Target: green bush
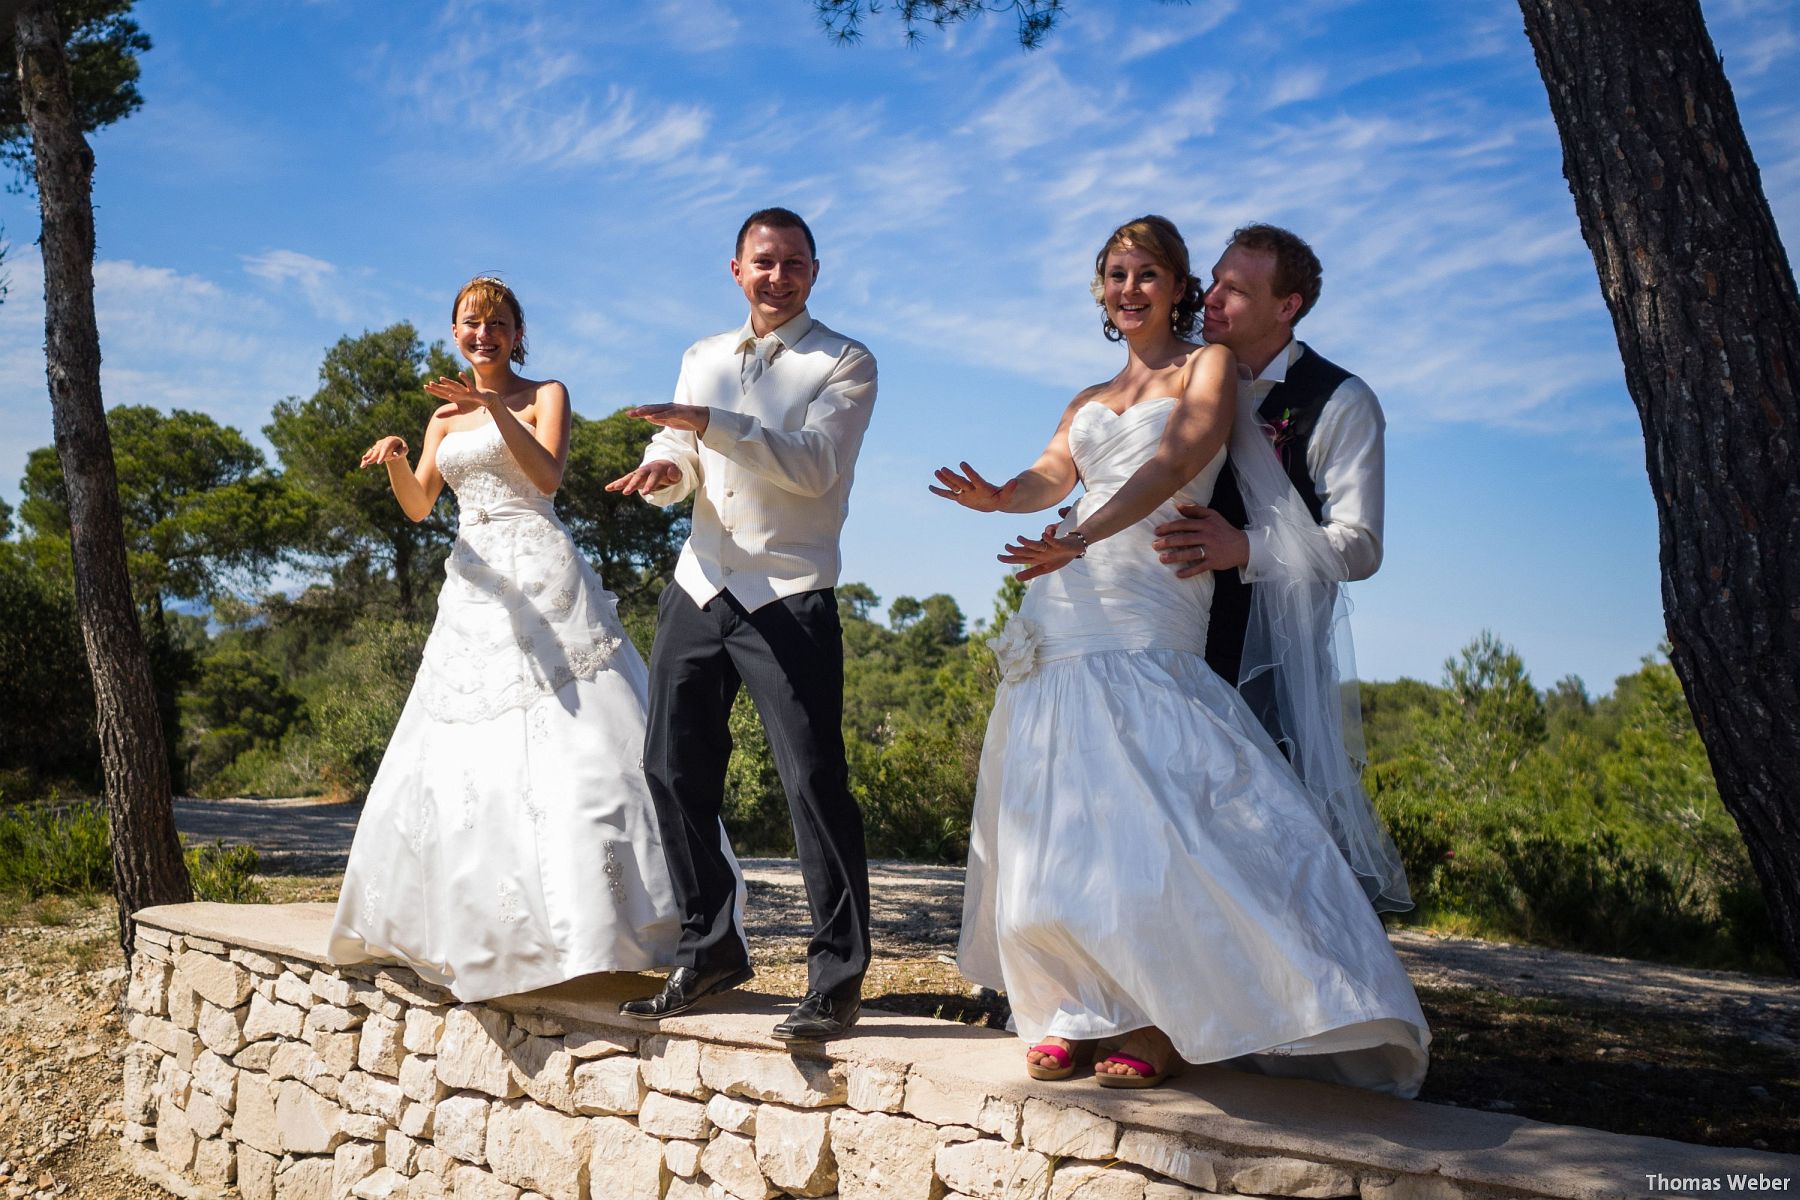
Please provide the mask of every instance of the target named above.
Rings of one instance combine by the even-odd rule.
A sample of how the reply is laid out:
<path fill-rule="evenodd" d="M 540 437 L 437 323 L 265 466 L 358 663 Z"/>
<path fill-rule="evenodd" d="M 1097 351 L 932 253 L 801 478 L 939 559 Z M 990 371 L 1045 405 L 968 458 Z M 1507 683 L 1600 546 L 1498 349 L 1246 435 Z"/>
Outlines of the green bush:
<path fill-rule="evenodd" d="M 111 888 L 112 864 L 107 818 L 101 806 L 90 803 L 56 804 L 53 797 L 51 802 L 13 808 L 0 814 L 0 890 L 19 891 L 34 899 L 47 894 L 71 895 Z"/>
<path fill-rule="evenodd" d="M 763 724 L 746 689 L 736 697 L 727 726 L 734 746 L 726 770 L 723 818 L 738 854 L 791 856 L 795 851 L 791 818 Z"/>
<path fill-rule="evenodd" d="M 201 795 L 218 796 L 238 794 L 231 769 L 242 756 L 278 746 L 286 732 L 305 716 L 301 699 L 288 689 L 278 666 L 256 651 L 235 645 L 218 646 L 201 660 L 192 685 L 181 701 L 182 735 L 189 786 Z"/>
<path fill-rule="evenodd" d="M 310 733 L 293 732 L 277 746 L 255 745 L 243 751 L 212 775 L 199 790 L 200 795 L 210 797 L 293 797 L 318 795 L 326 790 L 322 754 L 316 738 Z"/>
<path fill-rule="evenodd" d="M 1401 854 L 1418 908 L 1398 918 L 1586 951 L 1714 966 L 1781 971 L 1770 922 L 1742 840 L 1721 802 L 1672 667 L 1656 659 L 1618 680 L 1613 696 L 1590 703 L 1579 679 L 1566 679 L 1552 692 L 1554 723 L 1512 649 L 1485 635 L 1447 664 L 1445 687 L 1407 694 L 1408 705 L 1385 704 L 1381 719 L 1399 743 L 1373 745 L 1365 783 Z M 1396 688 L 1383 701 L 1403 698 Z"/>
<path fill-rule="evenodd" d="M 863 812 L 868 848 L 873 855 L 954 863 L 966 858 L 980 737 L 970 746 L 967 727 L 899 722 L 896 729 L 882 729 L 880 741 L 856 741 L 851 744 L 852 789 Z"/>
<path fill-rule="evenodd" d="M 422 622 L 376 618 L 357 623 L 346 642 L 337 648 L 313 682 L 313 692 L 306 698 L 313 723 L 320 775 L 328 791 L 350 799 L 361 799 L 372 782 L 416 676 L 429 626 Z"/>
<path fill-rule="evenodd" d="M 1690 958 L 1704 951 L 1717 931 L 1717 917 L 1706 912 L 1706 899 L 1696 870 L 1651 860 L 1628 849 L 1617 834 L 1600 831 L 1578 840 L 1545 833 L 1514 834 L 1499 851 L 1509 877 L 1512 922 L 1525 940 L 1632 957 L 1663 956 Z"/>
<path fill-rule="evenodd" d="M 86 790 L 99 786 L 100 756 L 94 721 L 94 696 L 76 615 L 67 546 L 42 539 L 29 546 L 0 541 L 0 714 L 0 770 L 22 773 L 34 783 L 24 788 L 9 783 L 5 794 L 13 800 L 40 789 L 43 780 L 70 779 Z"/>
<path fill-rule="evenodd" d="M 196 899 L 224 903 L 256 903 L 266 899 L 266 891 L 255 877 L 260 855 L 249 845 L 227 845 L 219 838 L 211 843 L 192 845 L 183 844 L 183 856 Z"/>

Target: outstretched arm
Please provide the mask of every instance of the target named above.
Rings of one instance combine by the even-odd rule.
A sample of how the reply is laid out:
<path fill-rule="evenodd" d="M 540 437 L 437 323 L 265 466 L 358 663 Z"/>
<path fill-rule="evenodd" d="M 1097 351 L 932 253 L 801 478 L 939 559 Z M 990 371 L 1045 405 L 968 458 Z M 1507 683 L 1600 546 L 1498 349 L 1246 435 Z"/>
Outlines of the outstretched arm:
<path fill-rule="evenodd" d="M 434 416 L 428 423 L 417 469 L 412 468 L 407 461 L 408 448 L 404 439 L 391 435 L 378 440 L 361 458 L 359 466 L 364 469 L 378 464 L 386 467 L 391 488 L 405 515 L 414 523 L 422 521 L 430 514 L 445 483 L 436 465 L 436 453 L 445 431 L 445 422 Z"/>
<path fill-rule="evenodd" d="M 869 422 L 876 393 L 876 366 L 873 356 L 857 345 L 843 352 L 821 389 L 807 405 L 804 423 L 798 430 L 778 430 L 753 415 L 724 408 L 677 403 L 633 409 L 632 414 L 664 426 L 657 439 L 665 433 L 683 432 L 745 470 L 789 493 L 814 499 L 829 492 L 854 463 Z M 651 495 L 652 502 L 663 503 L 661 495 Z"/>
<path fill-rule="evenodd" d="M 691 428 L 659 422 L 660 426 L 647 445 L 637 468 L 605 485 L 605 490 L 626 495 L 639 494 L 651 504 L 666 508 L 678 503 L 692 493 L 700 484 L 701 472 L 697 437 Z M 702 428 L 709 409 L 689 404 L 688 363 L 693 354 L 691 348 L 682 361 L 672 403 L 631 409 L 627 415 L 649 419 L 652 413 L 665 413 L 672 410 L 689 411 L 698 415 Z"/>
<path fill-rule="evenodd" d="M 1033 465 L 1000 486 L 991 484 L 966 462 L 960 463 L 960 472 L 947 467 L 939 468 L 934 474 L 939 486 L 930 486 L 929 490 L 964 507 L 981 512 L 1034 512 L 1053 506 L 1068 496 L 1078 478 L 1069 443 L 1069 430 L 1075 414 L 1095 389 L 1090 388 L 1077 395 L 1068 405 L 1050 442 Z"/>
<path fill-rule="evenodd" d="M 1132 526 L 1156 510 L 1215 457 L 1228 440 L 1235 409 L 1236 369 L 1233 353 L 1221 345 L 1209 345 L 1197 352 L 1155 453 L 1102 506 L 1063 537 L 1022 538 L 1001 557 L 1001 561 L 1027 565 L 1020 577 L 1027 580 L 1060 568 L 1091 545 Z"/>

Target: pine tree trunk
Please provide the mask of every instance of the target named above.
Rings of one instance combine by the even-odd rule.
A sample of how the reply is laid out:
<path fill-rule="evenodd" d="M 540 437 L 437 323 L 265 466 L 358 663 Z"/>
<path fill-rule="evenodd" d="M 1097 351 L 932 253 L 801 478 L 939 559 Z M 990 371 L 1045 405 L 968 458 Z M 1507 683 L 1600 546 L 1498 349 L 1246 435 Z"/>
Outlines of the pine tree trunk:
<path fill-rule="evenodd" d="M 1800 581 L 1800 466 L 1793 453 L 1800 416 L 1800 300 L 1729 86 L 1696 0 L 1519 0 L 1564 150 L 1564 169 L 1615 327 L 1629 391 L 1641 417 L 1658 519 L 1663 599 L 1672 655 L 1725 803 L 1745 838 L 1786 960 L 1800 971 Z"/>
<path fill-rule="evenodd" d="M 100 387 L 100 353 L 93 297 L 94 224 L 91 197 L 93 158 L 74 111 L 66 58 L 50 0 L 26 0 L 16 15 L 17 76 L 31 135 L 40 201 L 46 311 L 46 357 L 56 445 L 67 491 L 77 608 L 95 691 L 122 946 L 129 957 L 133 942 L 131 914 L 143 907 L 192 899 L 174 825 L 169 772 L 148 658 L 129 584 L 114 463 Z"/>

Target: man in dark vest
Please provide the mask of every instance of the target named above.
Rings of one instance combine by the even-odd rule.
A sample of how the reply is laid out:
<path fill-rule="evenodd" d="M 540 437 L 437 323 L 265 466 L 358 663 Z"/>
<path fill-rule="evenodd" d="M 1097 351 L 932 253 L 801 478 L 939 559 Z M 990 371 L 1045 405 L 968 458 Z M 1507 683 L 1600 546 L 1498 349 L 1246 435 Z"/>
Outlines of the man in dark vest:
<path fill-rule="evenodd" d="M 1252 375 L 1257 410 L 1295 489 L 1345 564 L 1347 581 L 1371 577 L 1381 563 L 1384 495 L 1384 418 L 1375 395 L 1363 381 L 1294 338 L 1293 328 L 1317 303 L 1322 269 L 1312 249 L 1294 233 L 1271 225 L 1255 224 L 1238 229 L 1216 266 L 1205 299 L 1203 335 L 1207 342 L 1227 345 Z M 1207 663 L 1230 684 L 1238 685 L 1251 590 L 1269 553 L 1261 530 L 1246 526 L 1245 507 L 1231 471 L 1222 472 L 1210 507 L 1182 505 L 1183 519 L 1160 525 L 1155 546 L 1182 577 L 1214 571 L 1215 587 L 1206 652 Z"/>

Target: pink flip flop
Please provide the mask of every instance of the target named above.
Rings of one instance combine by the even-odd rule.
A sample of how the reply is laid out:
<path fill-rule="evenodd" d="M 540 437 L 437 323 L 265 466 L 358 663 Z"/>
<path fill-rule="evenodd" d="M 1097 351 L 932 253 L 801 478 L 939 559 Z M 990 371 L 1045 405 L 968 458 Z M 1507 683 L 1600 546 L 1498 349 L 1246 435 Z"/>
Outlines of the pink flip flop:
<path fill-rule="evenodd" d="M 1073 1053 L 1070 1049 L 1052 1044 L 1045 1043 L 1030 1047 L 1028 1053 L 1035 1052 L 1048 1056 L 1054 1060 L 1056 1065 L 1050 1066 L 1028 1060 L 1026 1064 L 1028 1075 L 1034 1079 L 1044 1081 L 1055 1081 L 1068 1078 L 1075 1070 Z"/>
<path fill-rule="evenodd" d="M 1126 1075 L 1097 1071 L 1095 1077 L 1101 1088 L 1140 1089 L 1158 1086 L 1168 1078 L 1169 1073 L 1165 1071 L 1158 1072 L 1152 1063 L 1122 1054 L 1112 1054 L 1102 1061 L 1124 1066 L 1136 1071 L 1137 1075 Z"/>

